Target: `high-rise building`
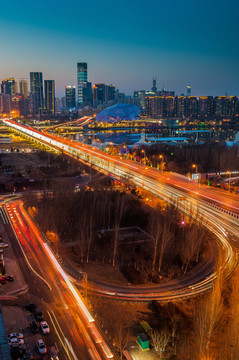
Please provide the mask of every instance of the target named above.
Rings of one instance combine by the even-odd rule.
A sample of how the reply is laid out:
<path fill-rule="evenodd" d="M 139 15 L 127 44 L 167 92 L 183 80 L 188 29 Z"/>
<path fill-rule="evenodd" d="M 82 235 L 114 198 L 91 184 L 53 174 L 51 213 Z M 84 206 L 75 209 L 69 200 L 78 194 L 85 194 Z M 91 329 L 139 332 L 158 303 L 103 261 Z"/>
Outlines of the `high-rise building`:
<path fill-rule="evenodd" d="M 20 80 L 19 81 L 19 91 L 21 95 L 25 98 L 27 98 L 29 94 L 28 91 L 28 82 L 26 80 L 22 79 Z"/>
<path fill-rule="evenodd" d="M 216 96 L 214 100 L 214 112 L 215 116 L 228 116 L 228 100 L 227 96 Z"/>
<path fill-rule="evenodd" d="M 116 86 L 111 84 L 109 85 L 108 86 L 108 101 L 115 101 L 116 90 Z"/>
<path fill-rule="evenodd" d="M 198 101 L 197 97 L 192 96 L 188 96 L 190 97 L 187 97 L 186 102 L 186 112 L 187 116 L 197 116 L 198 114 Z"/>
<path fill-rule="evenodd" d="M 84 106 L 84 98 L 83 89 L 87 87 L 88 76 L 87 69 L 87 63 L 83 62 L 79 62 L 81 63 L 77 63 L 77 106 L 80 107 Z"/>
<path fill-rule="evenodd" d="M 75 86 L 65 86 L 65 97 L 66 107 L 68 110 L 76 108 L 76 90 Z"/>
<path fill-rule="evenodd" d="M 145 90 L 140 90 L 142 91 L 134 91 L 134 98 L 137 98 L 139 101 L 139 105 L 143 111 L 146 109 L 145 96 Z"/>
<path fill-rule="evenodd" d="M 187 97 L 191 96 L 191 86 L 189 85 L 187 85 Z"/>
<path fill-rule="evenodd" d="M 55 114 L 55 81 L 53 80 L 46 80 L 44 81 L 45 95 L 45 109 L 47 113 L 51 114 Z"/>
<path fill-rule="evenodd" d="M 43 110 L 43 102 L 44 104 L 43 97 L 43 81 L 42 72 L 30 72 L 30 89 L 32 96 L 34 99 L 34 106 L 33 113 L 38 114 L 42 112 Z"/>
<path fill-rule="evenodd" d="M 91 82 L 87 82 L 85 87 L 83 89 L 83 103 L 86 105 L 92 105 L 93 103 L 93 97 L 92 88 L 92 84 Z"/>
<path fill-rule="evenodd" d="M 179 96 L 177 97 L 176 97 L 175 101 L 176 105 L 175 103 L 176 110 L 175 108 L 176 112 L 176 116 L 181 118 L 185 117 L 186 113 L 186 97 L 184 96 Z"/>
<path fill-rule="evenodd" d="M 17 83 L 14 78 L 10 78 L 2 80 L 1 87 L 1 93 L 4 94 L 12 95 L 12 96 L 16 95 L 17 91 Z"/>
<path fill-rule="evenodd" d="M 98 83 L 93 86 L 93 100 L 98 102 L 100 105 L 100 103 L 104 103 L 108 97 L 108 91 L 107 86 L 103 83 Z"/>
<path fill-rule="evenodd" d="M 168 117 L 172 117 L 174 114 L 174 102 L 175 98 L 172 96 L 167 96 L 165 97 L 164 98 L 164 116 Z"/>
<path fill-rule="evenodd" d="M 157 91 L 157 95 L 160 96 L 166 97 L 168 96 L 175 97 L 175 92 L 173 91 L 168 91 L 164 89 L 160 90 L 162 91 Z"/>
<path fill-rule="evenodd" d="M 8 94 L 0 94 L 0 112 L 6 114 L 10 114 L 11 110 L 11 96 Z"/>
<path fill-rule="evenodd" d="M 152 92 L 156 94 L 157 92 L 156 79 L 157 78 L 153 78 L 153 84 L 152 89 L 151 87 Z"/>
<path fill-rule="evenodd" d="M 164 98 L 159 96 L 154 96 L 152 97 L 150 96 L 145 98 L 146 109 L 146 113 L 148 116 L 157 117 L 162 117 L 163 115 L 164 102 Z"/>
<path fill-rule="evenodd" d="M 234 116 L 239 115 L 239 105 L 238 98 L 235 96 L 230 96 L 229 99 L 228 104 L 229 102 L 228 107 L 228 111 L 229 115 L 233 117 Z"/>
<path fill-rule="evenodd" d="M 200 96 L 199 99 L 199 115 L 204 116 L 209 116 L 209 117 L 213 116 L 214 108 L 213 104 L 214 104 L 212 96 Z"/>

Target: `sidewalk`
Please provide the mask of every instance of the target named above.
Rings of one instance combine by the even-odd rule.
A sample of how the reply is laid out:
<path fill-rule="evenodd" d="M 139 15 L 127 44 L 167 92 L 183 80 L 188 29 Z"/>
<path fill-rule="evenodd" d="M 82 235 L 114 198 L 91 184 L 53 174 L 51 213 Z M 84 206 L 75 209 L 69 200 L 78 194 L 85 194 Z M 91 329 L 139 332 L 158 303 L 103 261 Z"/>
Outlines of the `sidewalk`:
<path fill-rule="evenodd" d="M 13 282 L 5 282 L 7 283 L 1 285 L 0 290 L 0 297 L 8 295 L 18 294 L 16 293 L 26 290 L 28 286 L 26 284 L 19 266 L 16 257 L 14 253 L 10 242 L 2 222 L 1 220 L 0 225 L 0 234 L 2 234 L 2 236 L 3 240 L 9 244 L 9 247 L 5 250 L 4 251 L 4 260 L 5 264 L 6 274 L 11 276 L 15 279 L 14 280 Z"/>

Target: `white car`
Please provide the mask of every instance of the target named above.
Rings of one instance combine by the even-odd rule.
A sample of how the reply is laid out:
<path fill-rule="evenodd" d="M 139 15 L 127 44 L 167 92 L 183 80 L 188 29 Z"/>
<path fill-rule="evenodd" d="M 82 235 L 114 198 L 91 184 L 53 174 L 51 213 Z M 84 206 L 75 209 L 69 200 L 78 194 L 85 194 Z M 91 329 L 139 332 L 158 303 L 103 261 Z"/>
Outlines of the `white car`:
<path fill-rule="evenodd" d="M 41 329 L 43 333 L 44 334 L 49 334 L 50 332 L 49 326 L 48 325 L 46 321 L 42 321 L 44 322 L 41 322 L 40 327 L 41 325 Z"/>
<path fill-rule="evenodd" d="M 15 338 L 19 339 L 23 339 L 23 334 L 19 333 L 11 333 L 8 335 L 8 339 Z"/>
<path fill-rule="evenodd" d="M 38 350 L 40 354 L 44 354 L 47 353 L 47 349 L 45 344 L 44 343 L 42 339 L 38 340 L 37 339 L 37 344 Z"/>
<path fill-rule="evenodd" d="M 12 347 L 18 347 L 16 346 L 22 345 L 24 344 L 24 340 L 22 339 L 12 338 L 8 340 L 9 346 Z"/>

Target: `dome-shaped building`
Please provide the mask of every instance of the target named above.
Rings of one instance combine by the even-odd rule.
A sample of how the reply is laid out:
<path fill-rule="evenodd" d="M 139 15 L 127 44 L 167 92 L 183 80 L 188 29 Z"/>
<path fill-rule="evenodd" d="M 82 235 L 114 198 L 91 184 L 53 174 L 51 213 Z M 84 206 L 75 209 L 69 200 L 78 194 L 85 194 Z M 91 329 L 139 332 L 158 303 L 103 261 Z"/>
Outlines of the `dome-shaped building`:
<path fill-rule="evenodd" d="M 98 114 L 97 114 L 96 118 L 98 122 L 103 122 L 114 123 L 119 122 L 123 120 L 128 120 L 130 121 L 139 119 L 139 115 L 141 111 L 141 109 L 140 108 L 136 106 L 131 104 L 126 104 L 120 103 L 115 105 L 114 105 L 103 110 Z"/>

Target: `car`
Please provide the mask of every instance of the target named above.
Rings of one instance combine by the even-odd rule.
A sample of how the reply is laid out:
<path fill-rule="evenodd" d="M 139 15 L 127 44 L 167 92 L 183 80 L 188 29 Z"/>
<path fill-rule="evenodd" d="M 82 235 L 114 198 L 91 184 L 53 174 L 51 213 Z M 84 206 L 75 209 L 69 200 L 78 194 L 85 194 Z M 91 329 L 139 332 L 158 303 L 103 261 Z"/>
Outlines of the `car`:
<path fill-rule="evenodd" d="M 26 353 L 26 349 L 24 348 L 20 345 L 19 346 L 13 347 L 10 348 L 11 355 L 13 359 L 19 359 L 20 355 L 22 357 Z"/>
<path fill-rule="evenodd" d="M 47 349 L 45 344 L 44 343 L 42 339 L 38 340 L 37 341 L 37 347 L 40 354 L 44 354 L 47 353 Z"/>
<path fill-rule="evenodd" d="M 14 338 L 23 339 L 23 334 L 21 333 L 11 333 L 8 335 L 8 339 Z"/>
<path fill-rule="evenodd" d="M 32 303 L 28 303 L 25 307 L 26 310 L 32 313 L 34 312 L 37 307 L 36 305 Z"/>
<path fill-rule="evenodd" d="M 8 275 L 5 275 L 1 277 L 6 281 L 12 282 L 14 279 L 13 277 Z"/>
<path fill-rule="evenodd" d="M 35 359 L 34 355 L 31 354 L 31 353 L 27 353 L 22 357 L 19 359 L 24 360 L 34 360 Z"/>
<path fill-rule="evenodd" d="M 17 346 L 25 344 L 24 343 L 24 341 L 25 340 L 16 338 L 12 338 L 8 340 L 9 346 L 12 347 L 17 347 Z"/>
<path fill-rule="evenodd" d="M 0 284 L 5 284 L 6 281 L 5 281 L 3 277 L 0 277 Z"/>
<path fill-rule="evenodd" d="M 42 321 L 43 320 L 43 316 L 42 311 L 38 308 L 36 308 L 34 312 L 34 314 L 36 318 L 37 321 Z"/>
<path fill-rule="evenodd" d="M 44 334 L 49 334 L 50 332 L 49 326 L 48 325 L 46 321 L 42 321 L 44 322 L 41 322 L 40 327 L 41 325 L 41 329 L 43 333 Z"/>
<path fill-rule="evenodd" d="M 30 323 L 30 328 L 33 334 L 37 333 L 38 332 L 38 328 L 37 324 L 35 320 L 32 320 Z"/>

